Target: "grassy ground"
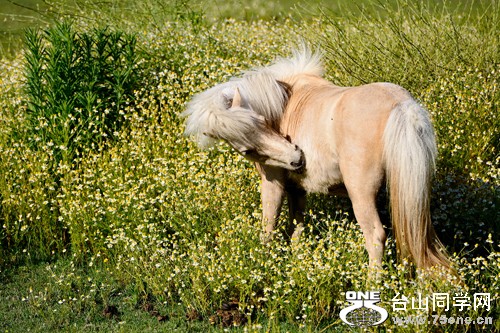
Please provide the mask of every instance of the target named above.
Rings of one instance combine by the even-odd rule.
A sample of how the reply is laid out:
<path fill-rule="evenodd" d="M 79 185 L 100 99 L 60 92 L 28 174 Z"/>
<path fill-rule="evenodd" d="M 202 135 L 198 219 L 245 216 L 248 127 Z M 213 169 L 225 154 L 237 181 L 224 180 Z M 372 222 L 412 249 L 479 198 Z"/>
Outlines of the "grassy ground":
<path fill-rule="evenodd" d="M 476 293 L 490 293 L 490 309 L 452 306 L 438 315 L 494 318 L 493 325 L 447 325 L 413 324 L 399 327 L 390 319 L 379 330 L 398 332 L 452 332 L 499 331 L 500 245 L 499 241 L 500 199 L 499 41 L 496 26 L 500 12 L 498 4 L 478 2 L 453 6 L 431 1 L 421 6 L 400 0 L 388 5 L 367 1 L 353 8 L 350 1 L 314 11 L 315 2 L 301 12 L 288 10 L 295 2 L 206 2 L 166 1 L 115 1 L 104 9 L 96 2 L 70 1 L 70 11 L 58 5 L 57 13 L 67 18 L 69 30 L 54 30 L 38 35 L 41 42 L 0 61 L 0 316 L 0 332 L 44 331 L 69 332 L 216 332 L 227 330 L 238 332 L 344 332 L 353 331 L 341 322 L 337 313 L 346 306 L 345 291 L 375 289 L 382 293 L 382 305 L 394 317 L 393 299 L 404 295 L 410 298 L 440 292 L 455 297 L 472 297 Z M 258 178 L 252 165 L 223 144 L 202 152 L 183 133 L 183 121 L 179 116 L 192 95 L 254 66 L 266 64 L 278 56 L 287 55 L 292 45 L 301 38 L 324 50 L 328 78 L 339 85 L 354 85 L 372 81 L 391 81 L 403 85 L 430 110 L 438 137 L 440 159 L 433 189 L 432 214 L 436 230 L 447 247 L 463 283 L 445 274 L 434 280 L 415 273 L 410 264 L 396 260 L 394 241 L 390 237 L 382 274 L 368 283 L 364 241 L 346 200 L 311 195 L 308 225 L 300 244 L 294 247 L 281 238 L 267 246 L 259 242 L 260 216 Z M 120 52 L 104 43 L 80 44 L 80 40 L 109 41 L 110 35 L 102 32 L 102 26 L 134 36 L 133 52 Z M 428 312 L 410 309 L 404 314 L 431 316 Z M 382 216 L 387 219 L 384 197 L 380 197 Z M 280 222 L 287 220 L 285 210 Z"/>
<path fill-rule="evenodd" d="M 38 297 L 47 301 L 48 294 L 58 293 L 54 290 L 47 290 L 40 292 L 41 286 L 52 284 L 53 273 L 63 273 L 67 268 L 65 261 L 58 263 L 59 269 L 45 264 L 37 265 L 22 266 L 10 272 L 8 276 L 2 276 L 2 284 L 0 291 L 2 320 L 0 326 L 1 332 L 44 332 L 48 331 L 53 332 L 207 332 L 214 331 L 212 326 L 206 322 L 186 320 L 184 311 L 182 307 L 166 306 L 151 301 L 142 303 L 138 300 L 136 290 L 127 290 L 125 286 L 113 291 L 106 299 L 97 298 L 88 303 L 92 305 L 86 308 L 65 307 L 58 303 L 72 302 L 70 300 L 60 301 L 49 307 L 34 306 L 26 299 Z M 89 281 L 99 284 L 107 282 L 107 278 L 98 272 L 85 272 L 80 272 Z"/>

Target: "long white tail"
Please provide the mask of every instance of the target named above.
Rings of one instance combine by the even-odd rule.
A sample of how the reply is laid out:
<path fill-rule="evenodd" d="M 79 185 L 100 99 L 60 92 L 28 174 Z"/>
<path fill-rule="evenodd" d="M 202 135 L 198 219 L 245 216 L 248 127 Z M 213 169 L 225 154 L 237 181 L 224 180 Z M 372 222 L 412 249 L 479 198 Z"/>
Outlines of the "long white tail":
<path fill-rule="evenodd" d="M 384 159 L 389 192 L 392 222 L 398 250 L 402 257 L 411 259 L 420 268 L 427 268 L 437 265 L 441 265 L 449 268 L 450 264 L 443 246 L 437 238 L 432 225 L 430 213 L 430 197 L 431 181 L 435 168 L 437 150 L 434 132 L 427 111 L 415 101 L 410 99 L 401 103 L 393 109 L 384 132 Z"/>

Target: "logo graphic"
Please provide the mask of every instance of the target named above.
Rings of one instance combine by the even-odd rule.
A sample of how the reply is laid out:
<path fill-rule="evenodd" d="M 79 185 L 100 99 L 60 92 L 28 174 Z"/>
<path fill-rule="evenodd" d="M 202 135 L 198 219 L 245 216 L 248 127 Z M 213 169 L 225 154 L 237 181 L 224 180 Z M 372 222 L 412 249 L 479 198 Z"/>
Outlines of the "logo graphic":
<path fill-rule="evenodd" d="M 376 305 L 375 304 L 380 302 L 380 292 L 360 292 L 348 291 L 346 294 L 346 300 L 353 304 L 350 306 L 341 310 L 339 315 L 342 320 L 349 325 L 361 327 L 375 326 L 384 322 L 388 317 L 388 312 L 383 308 Z"/>

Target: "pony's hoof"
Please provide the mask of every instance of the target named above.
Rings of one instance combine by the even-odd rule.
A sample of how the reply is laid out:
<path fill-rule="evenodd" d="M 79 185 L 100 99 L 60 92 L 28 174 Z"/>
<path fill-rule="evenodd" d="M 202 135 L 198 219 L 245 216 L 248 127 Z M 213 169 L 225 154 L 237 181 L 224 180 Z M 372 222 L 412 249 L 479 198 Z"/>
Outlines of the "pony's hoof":
<path fill-rule="evenodd" d="M 265 245 L 271 243 L 273 239 L 273 234 L 272 232 L 268 233 L 269 232 L 262 232 L 260 236 L 261 243 Z"/>

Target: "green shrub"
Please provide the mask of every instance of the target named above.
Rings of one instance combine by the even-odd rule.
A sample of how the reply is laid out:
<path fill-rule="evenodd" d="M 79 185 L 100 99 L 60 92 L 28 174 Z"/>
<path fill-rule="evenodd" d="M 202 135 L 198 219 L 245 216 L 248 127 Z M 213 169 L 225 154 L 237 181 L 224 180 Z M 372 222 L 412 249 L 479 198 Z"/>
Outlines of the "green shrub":
<path fill-rule="evenodd" d="M 43 32 L 28 30 L 26 34 L 26 92 L 28 100 L 27 112 L 29 125 L 29 139 L 35 147 L 47 144 L 52 144 L 56 164 L 60 161 L 69 162 L 77 152 L 91 148 L 95 149 L 106 137 L 112 137 L 121 127 L 124 121 L 122 110 L 124 104 L 131 99 L 133 91 L 137 86 L 137 72 L 136 37 L 119 32 L 112 32 L 107 29 L 96 29 L 89 33 L 76 33 L 70 23 L 62 23 Z"/>

